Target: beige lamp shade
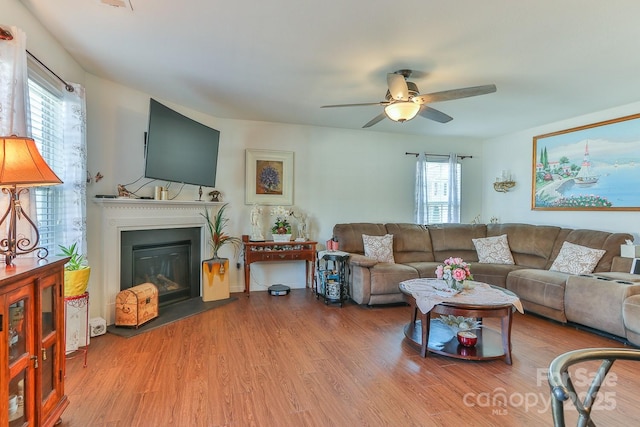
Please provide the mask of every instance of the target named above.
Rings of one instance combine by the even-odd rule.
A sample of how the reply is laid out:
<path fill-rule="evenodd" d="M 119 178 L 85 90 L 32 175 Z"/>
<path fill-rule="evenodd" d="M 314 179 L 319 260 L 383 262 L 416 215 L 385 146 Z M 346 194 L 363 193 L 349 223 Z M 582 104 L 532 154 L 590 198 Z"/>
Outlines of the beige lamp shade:
<path fill-rule="evenodd" d="M 385 112 L 388 117 L 393 121 L 402 122 L 410 120 L 414 118 L 418 113 L 420 109 L 420 105 L 411 101 L 405 102 L 396 102 L 389 105 L 385 107 Z"/>
<path fill-rule="evenodd" d="M 4 187 L 11 186 L 28 187 L 61 184 L 62 182 L 45 161 L 40 154 L 33 139 L 28 137 L 8 136 L 0 137 L 0 186 Z"/>

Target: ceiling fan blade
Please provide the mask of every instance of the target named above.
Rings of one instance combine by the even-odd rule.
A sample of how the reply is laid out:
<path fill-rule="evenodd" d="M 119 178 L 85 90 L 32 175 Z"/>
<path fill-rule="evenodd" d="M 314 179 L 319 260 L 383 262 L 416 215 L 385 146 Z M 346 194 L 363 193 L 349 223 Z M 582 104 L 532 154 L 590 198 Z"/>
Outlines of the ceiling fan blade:
<path fill-rule="evenodd" d="M 454 119 L 452 117 L 440 111 L 425 105 L 423 105 L 419 111 L 419 115 L 425 118 L 441 123 L 445 123 Z"/>
<path fill-rule="evenodd" d="M 319 108 L 325 108 L 344 107 L 365 106 L 385 106 L 389 104 L 389 102 L 385 101 L 380 101 L 382 102 L 362 103 L 346 104 L 328 105 L 324 105 Z"/>
<path fill-rule="evenodd" d="M 372 126 L 376 124 L 386 118 L 386 115 L 383 111 L 382 113 L 375 117 L 364 125 L 363 128 L 367 128 Z"/>
<path fill-rule="evenodd" d="M 450 90 L 415 96 L 413 99 L 416 103 L 423 104 L 452 100 L 469 97 L 487 94 L 496 92 L 496 85 L 492 84 L 491 85 L 487 85 L 463 88 Z"/>
<path fill-rule="evenodd" d="M 404 76 L 400 74 L 392 73 L 387 73 L 387 80 L 390 96 L 391 94 L 392 99 L 397 100 L 408 101 L 408 88 L 407 83 Z"/>

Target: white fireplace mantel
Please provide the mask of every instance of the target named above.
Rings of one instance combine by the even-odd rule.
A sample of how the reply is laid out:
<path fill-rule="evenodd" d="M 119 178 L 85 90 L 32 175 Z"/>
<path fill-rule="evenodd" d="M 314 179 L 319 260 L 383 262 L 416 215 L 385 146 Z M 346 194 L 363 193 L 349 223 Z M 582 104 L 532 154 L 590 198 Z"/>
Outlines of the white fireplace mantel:
<path fill-rule="evenodd" d="M 108 325 L 115 322 L 115 298 L 120 289 L 120 261 L 121 231 L 181 228 L 199 227 L 201 231 L 201 241 L 206 243 L 204 210 L 213 206 L 222 205 L 222 202 L 158 200 L 119 198 L 115 199 L 97 199 L 93 201 L 100 206 L 102 219 L 102 282 L 100 289 L 103 305 L 100 309 L 101 316 L 106 320 Z M 205 260 L 207 245 L 202 244 L 200 258 Z"/>

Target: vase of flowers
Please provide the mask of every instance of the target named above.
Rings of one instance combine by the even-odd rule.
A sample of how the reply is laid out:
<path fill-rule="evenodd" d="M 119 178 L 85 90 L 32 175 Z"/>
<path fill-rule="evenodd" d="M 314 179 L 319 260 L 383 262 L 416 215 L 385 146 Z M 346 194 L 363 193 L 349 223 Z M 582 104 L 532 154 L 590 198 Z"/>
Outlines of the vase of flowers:
<path fill-rule="evenodd" d="M 274 224 L 271 229 L 273 238 L 274 241 L 278 242 L 291 241 L 292 227 L 288 217 L 293 216 L 293 211 L 292 211 L 281 206 L 278 206 L 271 209 L 270 216 L 275 217 Z"/>
<path fill-rule="evenodd" d="M 464 281 L 468 279 L 472 280 L 473 277 L 470 271 L 470 265 L 461 258 L 450 257 L 444 261 L 444 264 L 437 267 L 435 273 L 437 278 L 445 281 L 450 288 L 460 291 L 464 288 Z"/>

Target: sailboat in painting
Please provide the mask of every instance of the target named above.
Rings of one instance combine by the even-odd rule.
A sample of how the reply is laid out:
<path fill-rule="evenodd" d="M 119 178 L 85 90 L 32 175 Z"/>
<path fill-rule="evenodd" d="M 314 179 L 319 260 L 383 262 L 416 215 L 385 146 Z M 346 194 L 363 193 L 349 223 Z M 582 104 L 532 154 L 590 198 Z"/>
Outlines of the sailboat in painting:
<path fill-rule="evenodd" d="M 594 174 L 592 168 L 590 158 L 588 144 L 588 140 L 585 144 L 585 151 L 583 161 L 580 169 L 578 173 L 574 179 L 574 183 L 583 186 L 589 186 L 593 185 L 597 183 L 599 179 L 599 175 Z"/>

